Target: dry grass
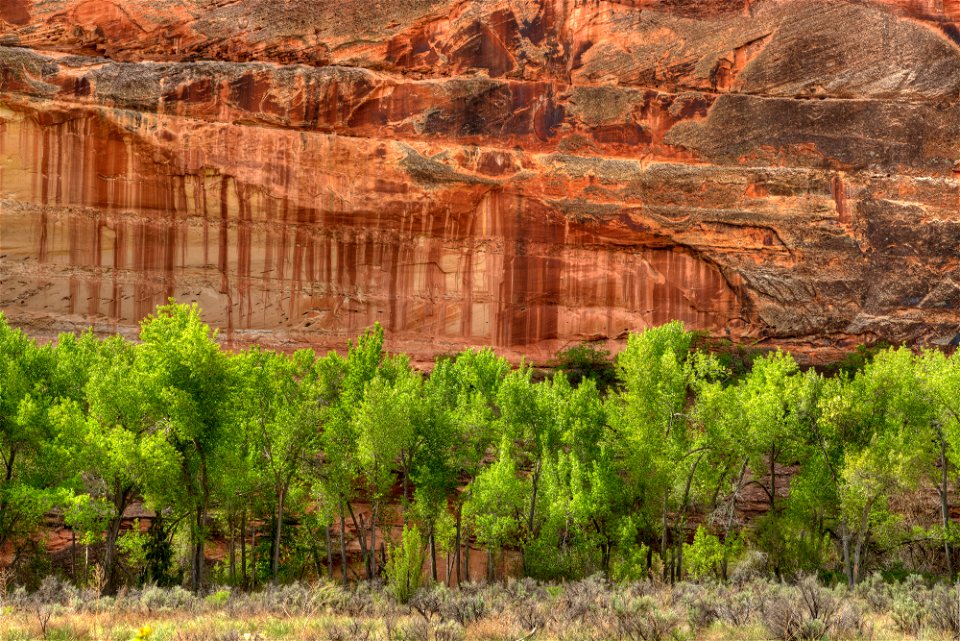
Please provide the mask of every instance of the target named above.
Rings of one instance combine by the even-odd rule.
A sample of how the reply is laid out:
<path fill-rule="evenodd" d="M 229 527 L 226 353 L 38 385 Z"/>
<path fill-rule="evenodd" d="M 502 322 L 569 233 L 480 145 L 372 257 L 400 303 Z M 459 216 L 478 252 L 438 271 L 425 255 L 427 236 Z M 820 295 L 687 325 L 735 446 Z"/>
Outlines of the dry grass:
<path fill-rule="evenodd" d="M 34 596 L 15 590 L 0 604 L 0 641 L 50 640 L 55 641 L 268 641 L 687 641 L 801 641 L 817 639 L 881 641 L 907 639 L 942 641 L 955 638 L 956 630 L 945 629 L 942 607 L 950 607 L 955 594 L 960 608 L 960 592 L 942 585 L 931 589 L 914 582 L 900 588 L 871 584 L 853 593 L 815 585 L 787 586 L 760 580 L 739 586 L 682 584 L 672 588 L 648 583 L 620 586 L 594 579 L 557 586 L 542 586 L 527 580 L 502 585 L 468 586 L 461 592 L 438 588 L 424 590 L 412 606 L 397 605 L 383 590 L 364 584 L 349 592 L 330 584 L 287 586 L 252 594 L 220 592 L 208 597 L 195 597 L 181 591 L 150 588 L 108 598 L 52 582 Z M 908 607 L 918 609 L 918 629 L 905 633 L 902 620 L 890 612 Z"/>

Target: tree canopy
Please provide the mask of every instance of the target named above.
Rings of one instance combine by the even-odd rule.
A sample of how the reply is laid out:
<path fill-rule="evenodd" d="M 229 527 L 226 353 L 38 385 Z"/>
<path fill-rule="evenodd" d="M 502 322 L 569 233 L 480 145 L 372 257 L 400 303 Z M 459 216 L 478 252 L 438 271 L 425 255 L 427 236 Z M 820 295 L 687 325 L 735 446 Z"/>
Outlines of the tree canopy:
<path fill-rule="evenodd" d="M 950 515 L 960 461 L 960 359 L 940 351 L 878 349 L 856 367 L 821 373 L 778 351 L 760 354 L 742 372 L 726 369 L 721 358 L 695 349 L 694 336 L 677 321 L 631 334 L 614 361 L 590 346 L 565 350 L 558 368 L 512 367 L 489 348 L 440 357 L 427 372 L 414 368 L 406 355 L 385 352 L 383 328 L 374 325 L 340 354 L 301 350 L 289 355 L 255 347 L 233 353 L 222 349 L 197 307 L 170 303 L 142 321 L 139 341 L 71 333 L 42 346 L 0 318 L 0 548 L 11 551 L 14 570 L 26 572 L 42 548 L 41 526 L 59 517 L 102 565 L 110 587 L 166 577 L 197 589 L 213 581 L 244 586 L 338 573 L 345 580 L 395 574 L 399 565 L 389 554 L 425 560 L 434 580 L 470 580 L 469 550 L 488 551 L 488 577 L 497 574 L 493 562 L 507 550 L 517 553 L 519 571 L 538 578 L 567 579 L 600 572 L 612 578 L 727 576 L 748 551 L 775 575 L 815 570 L 853 585 L 872 570 L 912 570 L 953 577 L 957 531 Z M 153 516 L 150 528 L 133 529 L 129 510 L 142 502 Z M 226 544 L 225 560 L 211 565 L 207 548 L 212 539 Z"/>

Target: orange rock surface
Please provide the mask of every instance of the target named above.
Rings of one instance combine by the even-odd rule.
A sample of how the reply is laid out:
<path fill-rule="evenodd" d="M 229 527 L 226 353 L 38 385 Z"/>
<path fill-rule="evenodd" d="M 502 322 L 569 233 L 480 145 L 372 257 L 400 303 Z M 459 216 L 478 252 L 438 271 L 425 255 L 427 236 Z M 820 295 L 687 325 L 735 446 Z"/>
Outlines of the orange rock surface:
<path fill-rule="evenodd" d="M 491 345 L 508 356 L 545 360 L 557 349 L 582 340 L 607 340 L 614 349 L 627 332 L 676 318 L 716 335 L 797 349 L 817 359 L 871 340 L 950 343 L 960 330 L 960 0 L 499 0 L 246 0 L 1 0 L 0 13 L 0 307 L 12 322 L 41 337 L 93 324 L 98 330 L 135 333 L 138 320 L 169 297 L 198 302 L 229 346 L 258 342 L 285 349 L 339 347 L 376 320 L 385 324 L 390 347 L 423 359 L 468 346 Z"/>

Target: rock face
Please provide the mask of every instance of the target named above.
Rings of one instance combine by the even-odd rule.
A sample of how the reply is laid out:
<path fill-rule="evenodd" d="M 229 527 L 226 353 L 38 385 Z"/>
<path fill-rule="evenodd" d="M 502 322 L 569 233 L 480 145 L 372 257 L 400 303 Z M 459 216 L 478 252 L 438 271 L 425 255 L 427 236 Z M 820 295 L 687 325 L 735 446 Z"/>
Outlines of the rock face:
<path fill-rule="evenodd" d="M 541 360 L 563 346 L 585 339 L 618 342 L 629 331 L 676 318 L 716 335 L 803 350 L 817 358 L 868 340 L 951 342 L 960 328 L 960 0 L 373 0 L 2 0 L 0 9 L 0 307 L 12 322 L 42 336 L 91 324 L 101 331 L 135 331 L 137 321 L 169 297 L 197 301 L 231 345 L 257 341 L 277 347 L 337 347 L 375 321 L 384 323 L 392 347 L 422 358 L 472 345 L 492 345 L 507 355 Z"/>

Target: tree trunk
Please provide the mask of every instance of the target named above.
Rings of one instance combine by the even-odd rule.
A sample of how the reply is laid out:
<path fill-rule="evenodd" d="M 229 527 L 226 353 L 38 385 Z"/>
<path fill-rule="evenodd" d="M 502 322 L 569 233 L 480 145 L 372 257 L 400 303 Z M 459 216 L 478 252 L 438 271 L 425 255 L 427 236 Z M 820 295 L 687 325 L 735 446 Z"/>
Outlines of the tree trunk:
<path fill-rule="evenodd" d="M 771 514 L 775 514 L 776 500 L 776 471 L 775 467 L 776 455 L 776 447 L 775 445 L 771 447 L 770 458 L 770 510 Z"/>
<path fill-rule="evenodd" d="M 246 537 L 247 533 L 246 520 L 246 508 L 245 505 L 241 513 L 240 528 L 240 542 L 241 564 L 241 583 L 245 589 L 248 585 L 247 566 L 247 556 Z"/>
<path fill-rule="evenodd" d="M 327 557 L 327 567 L 328 579 L 332 582 L 334 577 L 333 572 L 333 555 L 331 537 L 331 528 L 328 523 L 325 527 L 325 534 Z"/>
<path fill-rule="evenodd" d="M 368 580 L 372 577 L 371 562 L 371 554 L 366 547 L 366 532 L 367 524 L 364 516 L 361 512 L 359 516 L 359 528 L 356 532 L 360 543 L 361 551 L 361 558 L 365 576 Z M 355 523 L 355 528 L 357 527 Z"/>
<path fill-rule="evenodd" d="M 680 509 L 676 519 L 675 530 L 675 539 L 677 566 L 677 580 L 682 580 L 683 554 L 683 548 L 686 538 L 685 513 L 689 502 L 690 490 L 692 485 L 692 481 L 705 452 L 701 452 L 698 456 L 691 468 L 690 472 L 687 477 L 684 493 Z"/>
<path fill-rule="evenodd" d="M 257 551 L 256 547 L 257 529 L 254 525 L 252 529 L 251 542 L 251 579 L 250 583 L 253 588 L 256 588 L 257 584 Z"/>
<path fill-rule="evenodd" d="M 532 479 L 532 491 L 531 500 L 528 518 L 528 536 L 531 540 L 534 535 L 534 525 L 535 511 L 538 492 L 538 488 L 541 471 L 542 459 L 538 458 L 535 467 Z"/>
<path fill-rule="evenodd" d="M 403 477 L 402 480 L 402 502 L 403 520 L 403 524 L 407 525 L 408 490 L 408 473 L 406 463 L 402 470 Z"/>
<path fill-rule="evenodd" d="M 363 516 L 361 513 L 359 523 L 355 514 L 349 501 L 346 501 L 346 506 L 349 511 L 356 533 L 360 547 L 361 559 L 363 559 L 368 578 L 370 577 L 370 560 L 366 543 L 365 526 Z"/>
<path fill-rule="evenodd" d="M 665 580 L 672 586 L 674 582 L 674 573 L 672 553 L 673 549 L 671 545 L 664 553 Z"/>
<path fill-rule="evenodd" d="M 452 585 L 453 573 L 453 565 L 450 551 L 447 551 L 445 555 L 445 583 L 448 587 Z"/>
<path fill-rule="evenodd" d="M 495 577 L 494 554 L 493 550 L 488 548 L 487 553 L 487 582 L 490 583 L 494 582 Z"/>
<path fill-rule="evenodd" d="M 610 579 L 610 570 L 611 546 L 608 540 L 601 544 L 601 564 L 604 578 L 608 580 Z"/>
<path fill-rule="evenodd" d="M 371 573 L 370 578 L 372 579 L 376 578 L 377 574 L 376 543 L 376 527 L 377 509 L 376 506 L 372 509 L 371 516 L 371 545 L 370 547 L 372 552 L 371 559 Z"/>
<path fill-rule="evenodd" d="M 192 556 L 191 579 L 191 587 L 193 592 L 199 592 L 202 586 L 202 577 L 204 554 L 203 528 L 205 519 L 204 516 L 204 510 L 202 506 L 198 506 L 195 513 L 196 520 L 195 524 L 194 541 Z"/>
<path fill-rule="evenodd" d="M 342 580 L 345 587 L 348 585 L 347 563 L 345 537 L 345 515 L 343 501 L 340 504 L 340 548 L 341 562 Z"/>
<path fill-rule="evenodd" d="M 943 542 L 947 575 L 952 580 L 953 574 L 952 562 L 950 544 L 950 519 L 948 475 L 948 460 L 946 456 L 946 444 L 945 439 L 941 433 L 940 439 L 941 451 L 940 461 L 941 463 L 941 473 L 940 494 L 941 512 L 943 531 Z"/>
<path fill-rule="evenodd" d="M 470 583 L 470 544 L 469 539 L 465 540 L 464 557 L 464 581 Z"/>
<path fill-rule="evenodd" d="M 200 489 L 199 502 L 196 509 L 196 520 L 194 532 L 195 539 L 194 544 L 191 573 L 191 583 L 194 592 L 199 592 L 203 584 L 204 556 L 204 530 L 208 506 L 210 499 L 210 488 L 205 451 L 200 445 L 194 442 L 199 458 L 199 471 Z"/>
<path fill-rule="evenodd" d="M 0 519 L 0 550 L 4 547 L 17 520 L 15 516 L 5 523 Z M 5 465 L 5 482 L 8 486 L 12 479 L 13 467 L 17 452 L 16 448 L 12 446 L 9 457 L 3 457 Z M 0 516 L 7 514 L 7 510 L 9 506 L 8 494 L 0 494 Z"/>
<path fill-rule="evenodd" d="M 437 558 L 434 532 L 432 526 L 429 539 L 431 558 L 431 569 L 433 582 L 436 582 L 438 577 L 437 566 Z"/>
<path fill-rule="evenodd" d="M 236 585 L 236 532 L 235 513 L 231 512 L 228 522 L 229 534 L 229 580 L 232 585 Z"/>
<path fill-rule="evenodd" d="M 114 594 L 117 588 L 115 565 L 116 567 L 116 543 L 118 538 L 124 512 L 127 505 L 131 489 L 117 490 L 114 503 L 115 514 L 108 524 L 104 553 L 103 568 L 106 579 L 106 593 Z"/>
<path fill-rule="evenodd" d="M 862 535 L 858 535 L 854 550 L 854 558 L 852 572 L 854 586 L 859 580 L 861 572 L 860 565 L 861 567 L 861 558 L 864 539 Z"/>
<path fill-rule="evenodd" d="M 322 578 L 324 573 L 323 566 L 314 534 L 311 529 L 307 527 L 308 534 L 310 539 L 310 545 L 311 551 L 314 561 L 315 569 L 318 582 Z"/>
<path fill-rule="evenodd" d="M 279 573 L 280 549 L 281 542 L 283 513 L 286 490 L 282 487 L 278 493 L 278 498 L 276 514 L 276 518 L 271 562 L 272 578 L 273 582 L 277 584 Z"/>
<path fill-rule="evenodd" d="M 666 581 L 670 578 L 670 569 L 667 563 L 667 545 L 668 523 L 668 493 L 665 489 L 664 493 L 662 511 L 662 529 L 660 550 L 661 558 L 663 565 L 663 580 Z"/>
<path fill-rule="evenodd" d="M 749 458 L 745 457 L 734 488 L 725 528 L 724 545 L 723 557 L 721 567 L 722 579 L 726 582 L 728 573 L 728 546 L 726 545 L 733 523 L 737 501 L 749 463 Z"/>
<path fill-rule="evenodd" d="M 684 536 L 676 541 L 676 546 L 677 572 L 676 570 L 677 577 L 677 581 L 682 581 L 683 579 L 682 570 L 683 572 L 683 550 Z"/>
<path fill-rule="evenodd" d="M 860 527 L 854 547 L 853 554 L 852 580 L 854 585 L 859 582 L 861 575 L 862 554 L 869 536 L 869 532 L 867 528 L 869 523 L 869 516 L 872 505 L 874 499 L 870 499 L 866 504 L 862 514 Z"/>
<path fill-rule="evenodd" d="M 455 539 L 455 547 L 456 583 L 459 588 L 462 579 L 461 564 L 461 531 L 462 503 L 458 507 L 456 522 Z"/>
<path fill-rule="evenodd" d="M 76 540 L 75 531 L 71 528 L 71 572 L 72 578 L 75 584 L 79 584 L 78 578 L 76 572 Z"/>

